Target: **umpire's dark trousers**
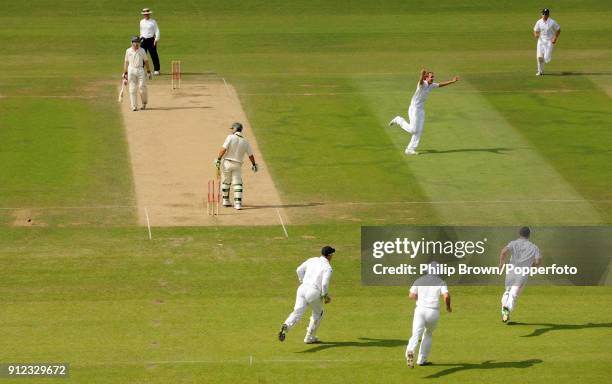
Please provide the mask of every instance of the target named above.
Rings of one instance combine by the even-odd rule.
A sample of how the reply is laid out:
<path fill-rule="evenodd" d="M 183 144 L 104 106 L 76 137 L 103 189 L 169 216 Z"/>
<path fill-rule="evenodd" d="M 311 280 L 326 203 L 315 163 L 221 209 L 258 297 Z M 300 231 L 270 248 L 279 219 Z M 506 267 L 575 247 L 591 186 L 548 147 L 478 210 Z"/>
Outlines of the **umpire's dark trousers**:
<path fill-rule="evenodd" d="M 149 53 L 153 62 L 154 71 L 160 71 L 160 63 L 158 55 L 156 46 L 154 44 L 155 38 L 153 37 L 151 38 L 143 38 L 142 41 L 141 46 L 145 51 L 145 52 Z"/>

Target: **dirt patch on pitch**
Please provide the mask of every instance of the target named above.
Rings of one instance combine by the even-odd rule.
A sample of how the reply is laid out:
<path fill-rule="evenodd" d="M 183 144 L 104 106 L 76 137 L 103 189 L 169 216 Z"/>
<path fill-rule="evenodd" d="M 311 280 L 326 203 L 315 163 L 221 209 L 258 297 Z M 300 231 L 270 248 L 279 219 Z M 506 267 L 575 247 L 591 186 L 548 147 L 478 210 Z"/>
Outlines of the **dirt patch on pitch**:
<path fill-rule="evenodd" d="M 169 81 L 157 79 L 148 83 L 149 102 L 147 110 L 134 112 L 130 111 L 129 96 L 126 92 L 121 108 L 124 118 L 129 146 L 138 206 L 138 216 L 140 225 L 147 225 L 147 215 L 151 226 L 249 225 L 268 225 L 279 224 L 279 214 L 287 221 L 279 196 L 258 146 L 255 137 L 235 91 L 231 85 L 217 80 L 197 81 L 184 81 L 179 90 L 172 90 Z M 214 178 L 213 162 L 226 136 L 232 132 L 228 129 L 235 120 L 243 123 L 245 136 L 251 144 L 260 169 L 258 173 L 252 174 L 248 159 L 243 167 L 244 191 L 242 211 L 220 207 L 219 217 L 208 216 L 206 211 L 207 191 L 207 181 Z"/>

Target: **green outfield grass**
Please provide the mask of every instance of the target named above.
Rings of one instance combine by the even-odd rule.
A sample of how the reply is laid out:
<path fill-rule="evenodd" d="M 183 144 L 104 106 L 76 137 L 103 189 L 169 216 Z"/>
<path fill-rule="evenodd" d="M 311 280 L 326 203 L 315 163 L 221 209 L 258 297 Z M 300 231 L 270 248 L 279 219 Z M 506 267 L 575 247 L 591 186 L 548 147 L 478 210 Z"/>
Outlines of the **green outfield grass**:
<path fill-rule="evenodd" d="M 456 313 L 442 316 L 430 357 L 438 365 L 409 371 L 402 360 L 414 308 L 403 288 L 376 288 L 360 286 L 359 242 L 360 224 L 379 224 L 592 225 L 612 223 L 612 136 L 612 52 L 608 41 L 612 31 L 612 10 L 606 0 L 557 1 L 549 6 L 563 30 L 546 77 L 535 78 L 535 42 L 530 34 L 542 4 L 534 1 L 441 1 L 424 4 L 416 1 L 177 1 L 148 2 L 160 24 L 162 73 L 173 59 L 181 59 L 186 81 L 200 81 L 204 76 L 223 76 L 236 87 L 282 200 L 290 217 L 289 238 L 283 239 L 281 227 L 235 228 L 153 228 L 153 241 L 147 241 L 145 229 L 136 226 L 132 177 L 116 89 L 130 35 L 137 33 L 139 3 L 129 6 L 120 1 L 0 2 L 0 208 L 0 330 L 0 361 L 66 361 L 72 363 L 71 383 L 212 383 L 373 382 L 608 383 L 610 375 L 610 287 L 528 287 L 515 313 L 518 325 L 504 326 L 498 320 L 499 287 L 451 287 Z M 338 248 L 332 285 L 333 298 L 319 335 L 329 343 L 307 347 L 301 341 L 305 320 L 282 345 L 275 339 L 277 328 L 292 308 L 296 282 L 293 270 L 303 258 L 314 255 L 324 242 Z M 421 67 L 435 70 L 439 80 L 461 75 L 462 82 L 432 93 L 427 104 L 427 120 L 418 158 L 403 156 L 410 136 L 387 122 L 407 109 Z M 18 228 L 12 224 L 25 215 L 41 226 Z"/>
<path fill-rule="evenodd" d="M 608 287 L 528 287 L 519 302 L 513 320 L 522 324 L 507 326 L 499 322 L 498 305 L 502 287 L 451 287 L 455 312 L 442 315 L 431 352 L 431 361 L 441 365 L 407 370 L 403 358 L 405 343 L 410 334 L 413 303 L 408 300 L 406 289 L 361 287 L 359 277 L 359 234 L 352 225 L 319 226 L 293 227 L 289 240 L 278 239 L 278 228 L 262 227 L 247 232 L 241 229 L 155 229 L 153 242 L 143 240 L 143 231 L 80 229 L 6 231 L 2 234 L 3 308 L 1 319 L 3 334 L 0 361 L 69 361 L 72 365 L 72 381 L 94 383 L 119 382 L 294 382 L 306 375 L 311 380 L 331 382 L 376 382 L 383 376 L 387 382 L 428 381 L 427 376 L 439 376 L 442 382 L 536 383 L 551 380 L 562 383 L 573 383 L 577 369 L 585 383 L 605 383 L 609 377 L 610 296 Z M 339 251 L 334 260 L 333 298 L 319 332 L 325 344 L 307 346 L 302 343 L 307 318 L 290 332 L 284 344 L 276 340 L 276 329 L 292 309 L 297 280 L 292 271 L 304 256 L 316 254 L 313 243 L 335 243 Z M 526 361 L 538 360 L 530 367 Z"/>

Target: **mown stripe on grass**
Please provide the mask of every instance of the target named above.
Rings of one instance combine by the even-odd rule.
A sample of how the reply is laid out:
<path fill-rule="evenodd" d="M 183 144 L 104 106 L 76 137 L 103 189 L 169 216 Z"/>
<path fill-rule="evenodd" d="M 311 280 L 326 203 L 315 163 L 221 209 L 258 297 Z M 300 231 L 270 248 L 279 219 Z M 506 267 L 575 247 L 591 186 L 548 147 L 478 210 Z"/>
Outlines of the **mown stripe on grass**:
<path fill-rule="evenodd" d="M 404 161 L 400 153 L 395 150 L 389 137 L 380 134 L 375 112 L 369 108 L 368 103 L 361 94 L 347 94 L 332 99 L 324 98 L 305 98 L 288 95 L 250 95 L 274 88 L 286 92 L 307 83 L 315 87 L 331 83 L 350 87 L 345 78 L 322 79 L 317 76 L 287 78 L 283 77 L 252 81 L 242 77 L 237 81 L 242 103 L 255 131 L 261 149 L 268 162 L 272 175 L 285 203 L 321 202 L 332 204 L 348 202 L 365 202 L 396 201 L 400 199 L 427 200 L 410 169 L 403 166 Z M 435 211 L 427 207 L 416 207 L 401 211 L 380 212 L 381 216 L 394 215 L 401 223 L 417 215 L 419 221 L 435 221 Z M 352 213 L 350 208 L 334 206 L 329 209 L 332 216 Z M 291 217 L 292 222 L 299 221 L 297 217 Z"/>
<path fill-rule="evenodd" d="M 453 87 L 432 91 L 427 107 L 425 131 L 419 148 L 421 155 L 406 158 L 404 166 L 411 170 L 430 201 L 461 200 L 477 201 L 504 200 L 519 201 L 515 204 L 483 205 L 436 205 L 436 210 L 446 223 L 468 224 L 517 224 L 521 223 L 576 224 L 590 224 L 602 222 L 597 212 L 546 160 L 504 117 L 482 94 L 475 92 L 457 94 L 452 92 Z M 364 93 L 369 96 L 371 108 L 378 111 L 379 125 L 385 125 L 396 114 L 404 115 L 417 82 L 388 78 L 366 81 L 356 80 Z M 381 129 L 393 139 L 397 151 L 401 153 L 411 137 L 396 126 Z M 549 205 L 520 204 L 521 199 L 530 200 L 548 199 L 582 201 L 578 203 Z M 382 87 L 395 90 L 401 87 L 406 90 L 405 96 L 399 97 L 392 95 L 386 97 L 368 91 Z M 453 86 L 458 90 L 475 90 L 474 86 L 465 80 Z"/>
<path fill-rule="evenodd" d="M 489 93 L 482 94 L 521 134 L 578 193 L 588 199 L 594 200 L 593 206 L 605 222 L 612 222 L 612 214 L 608 206 L 596 202 L 612 198 L 612 167 L 606 165 L 612 163 L 612 152 L 609 147 L 612 142 L 612 104 L 608 95 L 604 92 L 606 75 L 585 75 L 568 73 L 545 77 L 539 79 L 534 76 L 495 79 L 483 75 L 475 84 L 478 89 L 505 88 L 523 89 L 527 92 L 508 95 Z M 583 89 L 579 95 L 564 93 L 535 94 L 529 92 L 539 88 L 552 88 L 560 91 L 568 89 Z"/>
<path fill-rule="evenodd" d="M 116 103 L 109 103 L 111 94 L 109 90 L 97 87 L 89 91 L 109 96 L 105 99 L 7 98 L 0 99 L 0 163 L 4 164 L 0 171 L 0 206 L 46 207 L 67 206 L 133 205 L 132 183 L 124 134 L 116 109 Z M 112 221 L 116 223 L 131 223 L 134 210 L 127 209 L 115 216 Z M 58 221 L 72 222 L 81 218 L 70 215 Z M 79 90 L 74 94 L 88 94 L 89 90 Z"/>

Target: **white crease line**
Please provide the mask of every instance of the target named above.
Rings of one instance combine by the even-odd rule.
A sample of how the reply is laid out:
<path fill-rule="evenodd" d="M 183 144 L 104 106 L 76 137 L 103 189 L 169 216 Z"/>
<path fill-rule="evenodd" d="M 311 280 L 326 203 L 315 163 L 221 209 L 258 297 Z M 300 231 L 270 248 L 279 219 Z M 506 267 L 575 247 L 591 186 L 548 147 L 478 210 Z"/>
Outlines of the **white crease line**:
<path fill-rule="evenodd" d="M 381 94 L 385 95 L 394 94 L 407 94 L 403 91 L 340 91 L 336 92 L 261 92 L 239 93 L 240 95 L 247 96 L 330 96 L 353 95 L 358 95 L 366 93 L 370 95 L 375 94 Z M 471 91 L 467 90 L 451 90 L 447 92 L 462 94 L 479 94 L 483 93 L 488 94 L 529 94 L 533 93 L 538 94 L 553 94 L 564 93 L 587 92 L 592 92 L 592 90 L 563 89 L 559 90 L 550 89 L 552 90 L 516 90 L 475 90 Z"/>
<path fill-rule="evenodd" d="M 1 98 L 38 98 L 61 99 L 89 99 L 106 98 L 106 96 L 97 96 L 77 95 L 2 95 Z"/>
<path fill-rule="evenodd" d="M 115 206 L 111 205 L 109 206 L 62 206 L 40 207 L 0 207 L 0 210 L 23 210 L 27 209 L 34 210 L 45 210 L 56 209 L 60 210 L 65 209 L 63 210 L 94 209 L 109 209 L 132 208 L 136 208 L 139 206 L 125 205 L 117 205 Z"/>
<path fill-rule="evenodd" d="M 336 203 L 316 202 L 323 206 L 364 205 L 378 205 L 425 204 L 505 204 L 528 203 L 612 203 L 612 200 L 602 199 L 603 200 L 593 199 L 526 199 L 522 200 L 458 200 L 436 201 L 397 201 L 351 202 Z M 124 205 L 120 205 L 114 206 L 111 205 L 107 206 L 63 206 L 41 207 L 0 207 L 0 210 L 55 210 L 101 209 L 139 208 L 138 206 Z M 152 207 L 166 207 L 166 205 L 152 205 Z M 197 208 L 195 205 L 187 208 Z M 308 205 L 302 208 L 309 208 Z M 287 209 L 293 208 L 289 206 Z"/>
<path fill-rule="evenodd" d="M 105 366 L 128 365 L 160 365 L 183 364 L 247 364 L 251 366 L 255 364 L 255 360 L 252 355 L 247 359 L 208 360 L 169 360 L 155 361 L 133 362 L 94 362 L 74 363 L 73 366 Z M 366 359 L 292 359 L 280 358 L 278 359 L 257 359 L 258 363 L 314 363 L 350 363 L 373 362 L 402 362 L 406 360 L 402 359 L 382 359 L 378 360 Z"/>
<path fill-rule="evenodd" d="M 288 233 L 285 226 L 281 216 L 279 208 L 276 208 L 276 211 L 280 222 L 284 232 L 286 238 L 288 238 Z"/>
<path fill-rule="evenodd" d="M 224 83 L 225 89 L 228 97 L 231 97 L 231 93 L 230 92 L 229 87 L 224 77 L 222 77 L 222 79 Z"/>
<path fill-rule="evenodd" d="M 148 211 L 149 210 L 145 207 L 144 209 L 147 223 L 148 233 L 149 240 L 152 240 L 152 235 L 150 223 Z"/>

